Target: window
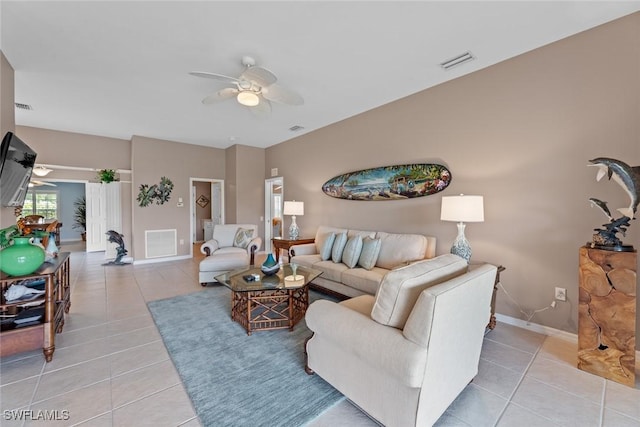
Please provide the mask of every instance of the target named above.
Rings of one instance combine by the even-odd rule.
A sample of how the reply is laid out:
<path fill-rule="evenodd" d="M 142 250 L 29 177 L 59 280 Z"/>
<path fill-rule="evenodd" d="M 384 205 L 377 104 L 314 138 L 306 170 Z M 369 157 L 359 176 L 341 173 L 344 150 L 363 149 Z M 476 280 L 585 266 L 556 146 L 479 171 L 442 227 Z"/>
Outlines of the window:
<path fill-rule="evenodd" d="M 24 203 L 22 212 L 23 216 L 35 214 L 37 215 L 41 215 L 46 219 L 58 219 L 58 191 L 54 190 L 35 190 L 33 189 L 28 191 Z"/>

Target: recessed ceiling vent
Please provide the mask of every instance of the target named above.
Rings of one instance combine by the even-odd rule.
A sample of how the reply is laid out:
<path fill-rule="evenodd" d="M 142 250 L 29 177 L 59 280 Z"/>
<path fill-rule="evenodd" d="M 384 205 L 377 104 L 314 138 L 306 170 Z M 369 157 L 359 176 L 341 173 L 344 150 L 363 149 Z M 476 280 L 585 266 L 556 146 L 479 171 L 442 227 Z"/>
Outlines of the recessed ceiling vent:
<path fill-rule="evenodd" d="M 462 54 L 448 60 L 440 64 L 443 69 L 448 70 L 452 68 L 467 62 L 474 60 L 475 58 L 471 52 L 466 52 Z"/>
<path fill-rule="evenodd" d="M 299 131 L 304 129 L 304 127 L 303 126 L 295 125 L 289 128 L 289 130 L 293 132 Z"/>
<path fill-rule="evenodd" d="M 32 106 L 28 104 L 21 103 L 17 103 L 16 101 L 15 106 L 16 108 L 26 110 L 33 110 Z"/>

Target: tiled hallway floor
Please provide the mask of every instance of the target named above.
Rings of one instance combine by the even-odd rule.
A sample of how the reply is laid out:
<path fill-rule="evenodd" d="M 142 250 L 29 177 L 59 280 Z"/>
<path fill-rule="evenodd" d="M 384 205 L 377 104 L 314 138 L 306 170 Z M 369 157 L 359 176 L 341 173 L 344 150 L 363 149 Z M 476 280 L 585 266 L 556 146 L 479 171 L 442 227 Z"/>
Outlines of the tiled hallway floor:
<path fill-rule="evenodd" d="M 0 425 L 5 426 L 168 426 L 200 426 L 197 417 L 146 306 L 148 301 L 199 291 L 197 275 L 199 259 L 133 266 L 103 266 L 103 253 L 74 252 L 71 259 L 72 287 L 71 309 L 62 333 L 56 336 L 56 348 L 52 362 L 46 364 L 40 350 L 2 358 L 0 369 Z M 576 369 L 576 343 L 561 337 L 548 337 L 500 322 L 485 338 L 479 374 L 438 422 L 437 426 L 605 426 L 609 427 L 640 426 L 640 389 L 623 386 Z M 311 426 L 372 426 L 377 425 L 346 401 L 337 405 L 312 422 Z M 64 418 L 68 411 L 69 419 L 56 421 L 31 420 L 21 421 L 12 419 L 10 410 L 32 410 L 35 416 L 38 410 L 58 411 L 59 418 Z"/>

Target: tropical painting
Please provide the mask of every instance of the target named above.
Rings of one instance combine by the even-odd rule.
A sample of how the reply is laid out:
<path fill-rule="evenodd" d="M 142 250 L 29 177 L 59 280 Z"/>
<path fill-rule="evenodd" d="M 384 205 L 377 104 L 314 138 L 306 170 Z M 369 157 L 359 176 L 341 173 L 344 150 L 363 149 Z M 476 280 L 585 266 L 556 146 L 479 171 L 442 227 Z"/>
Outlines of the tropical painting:
<path fill-rule="evenodd" d="M 396 200 L 426 196 L 439 192 L 445 189 L 451 181 L 451 173 L 445 166 L 437 164 L 406 164 L 372 168 L 346 173 L 335 177 L 327 181 L 322 187 L 323 192 L 332 197 L 350 200 Z"/>

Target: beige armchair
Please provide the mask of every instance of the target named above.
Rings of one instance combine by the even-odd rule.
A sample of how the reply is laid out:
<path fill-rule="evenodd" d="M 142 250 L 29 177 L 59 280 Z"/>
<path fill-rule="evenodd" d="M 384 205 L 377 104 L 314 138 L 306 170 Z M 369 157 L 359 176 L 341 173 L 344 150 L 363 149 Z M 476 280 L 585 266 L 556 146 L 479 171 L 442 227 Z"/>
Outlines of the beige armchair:
<path fill-rule="evenodd" d="M 201 245 L 200 251 L 207 256 L 200 262 L 199 269 L 199 282 L 203 286 L 210 282 L 215 282 L 215 276 L 219 275 L 225 272 L 237 269 L 248 267 L 254 264 L 255 252 L 259 250 L 262 244 L 262 240 L 258 235 L 258 227 L 254 224 L 226 224 L 222 225 L 215 225 L 213 231 L 213 238 Z"/>
<path fill-rule="evenodd" d="M 477 373 L 480 355 L 497 268 L 487 263 L 468 272 L 467 262 L 455 255 L 448 254 L 390 271 L 383 280 L 376 296 L 363 295 L 338 303 L 321 299 L 311 304 L 306 314 L 307 325 L 314 334 L 306 344 L 308 374 L 315 372 L 371 416 L 387 427 L 432 426 Z"/>

